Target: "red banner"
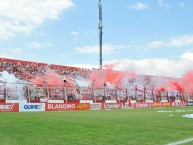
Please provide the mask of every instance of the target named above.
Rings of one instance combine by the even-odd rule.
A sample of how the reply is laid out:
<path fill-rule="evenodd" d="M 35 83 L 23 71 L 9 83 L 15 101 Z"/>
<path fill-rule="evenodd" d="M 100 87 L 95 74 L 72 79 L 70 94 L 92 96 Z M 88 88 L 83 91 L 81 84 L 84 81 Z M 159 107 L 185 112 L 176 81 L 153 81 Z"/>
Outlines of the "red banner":
<path fill-rule="evenodd" d="M 101 104 L 99 103 L 92 103 L 94 104 L 90 104 L 90 110 L 100 110 L 101 108 Z"/>
<path fill-rule="evenodd" d="M 171 106 L 174 107 L 182 106 L 186 106 L 186 102 L 171 102 Z"/>
<path fill-rule="evenodd" d="M 46 111 L 60 111 L 75 110 L 89 110 L 90 108 L 90 104 L 88 103 L 46 103 Z"/>
<path fill-rule="evenodd" d="M 151 103 L 145 102 L 140 102 L 138 103 L 134 103 L 134 108 L 151 108 Z"/>
<path fill-rule="evenodd" d="M 0 103 L 0 112 L 19 112 L 19 103 Z"/>
<path fill-rule="evenodd" d="M 104 108 L 102 109 L 122 109 L 122 104 L 114 103 L 104 103 Z"/>
<path fill-rule="evenodd" d="M 163 107 L 170 107 L 170 102 L 153 102 L 152 104 L 152 108 Z"/>
<path fill-rule="evenodd" d="M 126 102 L 128 103 L 125 103 L 125 109 L 129 109 L 133 108 L 133 104 L 132 106 L 130 102 Z"/>

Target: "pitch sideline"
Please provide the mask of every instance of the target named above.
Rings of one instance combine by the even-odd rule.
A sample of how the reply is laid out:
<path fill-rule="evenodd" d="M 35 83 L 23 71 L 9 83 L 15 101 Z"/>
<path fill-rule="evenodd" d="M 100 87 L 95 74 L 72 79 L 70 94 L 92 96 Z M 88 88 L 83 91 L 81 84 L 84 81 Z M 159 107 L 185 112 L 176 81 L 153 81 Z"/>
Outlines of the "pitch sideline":
<path fill-rule="evenodd" d="M 167 145 L 177 145 L 182 144 L 193 141 L 193 138 L 189 138 L 189 139 L 182 140 L 177 142 L 166 144 Z"/>

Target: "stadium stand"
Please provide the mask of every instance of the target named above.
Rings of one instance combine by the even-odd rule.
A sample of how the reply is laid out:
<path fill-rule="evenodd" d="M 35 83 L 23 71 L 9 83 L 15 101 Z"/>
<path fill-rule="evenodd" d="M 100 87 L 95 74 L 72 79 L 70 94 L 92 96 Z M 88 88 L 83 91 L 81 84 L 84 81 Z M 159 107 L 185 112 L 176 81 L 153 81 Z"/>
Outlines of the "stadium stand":
<path fill-rule="evenodd" d="M 67 75 L 72 77 L 75 78 L 88 78 L 91 71 L 92 70 L 81 68 L 68 66 L 64 66 L 51 64 L 51 65 L 44 63 L 33 62 L 20 60 L 10 59 L 4 58 L 0 58 L 0 71 L 6 71 L 10 73 L 10 74 L 14 74 L 18 79 L 27 80 L 29 80 L 36 77 L 37 76 L 44 76 L 46 72 L 47 69 L 51 69 L 55 71 L 58 74 L 63 76 Z"/>
<path fill-rule="evenodd" d="M 99 102 L 108 99 L 119 100 L 124 101 L 130 100 L 143 101 L 147 99 L 147 98 L 154 101 L 161 101 L 161 99 L 168 100 L 187 100 L 188 98 L 192 98 L 192 94 L 188 95 L 183 92 L 175 92 L 169 93 L 164 90 L 155 91 L 153 87 L 150 87 L 151 81 L 156 79 L 158 80 L 175 80 L 176 78 L 161 77 L 157 77 L 149 75 L 138 75 L 138 79 L 143 80 L 143 86 L 137 86 L 133 84 L 134 80 L 129 78 L 128 82 L 129 86 L 129 91 L 124 85 L 123 88 L 120 84 L 114 88 L 107 88 L 106 85 L 101 88 L 97 88 L 97 86 L 92 86 L 84 87 L 80 88 L 80 86 L 72 85 L 74 86 L 65 86 L 66 82 L 61 86 L 47 86 L 43 81 L 39 88 L 35 88 L 32 86 L 28 86 L 29 90 L 23 95 L 23 99 L 28 99 L 30 95 L 31 102 L 38 102 L 41 98 L 45 98 L 58 100 L 62 99 L 75 100 L 83 100 L 81 99 L 88 100 L 95 100 Z M 7 72 L 14 75 L 20 80 L 29 81 L 37 77 L 37 76 L 42 77 L 46 76 L 47 70 L 51 70 L 60 76 L 64 77 L 68 76 L 68 78 L 73 79 L 89 79 L 90 75 L 92 71 L 96 71 L 96 69 L 91 69 L 93 70 L 88 69 L 69 66 L 63 66 L 59 65 L 42 63 L 19 60 L 4 58 L 0 58 L 0 72 L 6 71 Z M 2 97 L 4 93 L 5 93 L 3 87 L 0 92 Z M 39 91 L 43 89 L 43 93 Z M 1 96 L 0 103 L 2 100 Z"/>

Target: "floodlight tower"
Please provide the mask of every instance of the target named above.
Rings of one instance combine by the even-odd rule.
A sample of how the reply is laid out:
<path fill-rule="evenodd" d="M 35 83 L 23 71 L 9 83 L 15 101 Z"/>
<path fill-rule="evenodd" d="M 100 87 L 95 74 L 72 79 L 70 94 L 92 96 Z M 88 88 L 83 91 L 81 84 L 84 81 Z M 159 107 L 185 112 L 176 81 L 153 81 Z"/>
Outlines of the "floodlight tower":
<path fill-rule="evenodd" d="M 102 28 L 103 28 L 102 23 L 102 4 L 101 0 L 99 0 L 99 6 L 98 4 L 99 8 L 99 63 L 100 65 L 99 66 L 102 71 L 102 58 L 103 60 L 102 55 L 102 33 L 103 35 Z"/>

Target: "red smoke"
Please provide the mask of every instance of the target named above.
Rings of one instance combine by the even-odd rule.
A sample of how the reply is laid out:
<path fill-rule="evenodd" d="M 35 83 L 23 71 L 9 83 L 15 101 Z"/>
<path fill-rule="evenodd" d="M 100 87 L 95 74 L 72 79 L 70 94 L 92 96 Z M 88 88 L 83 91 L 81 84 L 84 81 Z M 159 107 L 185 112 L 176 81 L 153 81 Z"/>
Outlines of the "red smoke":
<path fill-rule="evenodd" d="M 46 75 L 44 76 L 40 76 L 42 77 L 38 76 L 35 78 L 29 81 L 32 83 L 37 85 L 44 84 L 51 85 L 55 85 L 64 86 L 64 81 L 63 79 L 59 79 L 57 75 L 57 74 L 52 71 L 47 71 Z"/>
<path fill-rule="evenodd" d="M 181 79 L 181 81 L 184 85 L 184 90 L 185 92 L 189 92 L 192 93 L 193 91 L 193 70 L 191 70 L 186 73 L 184 75 Z"/>
<path fill-rule="evenodd" d="M 165 91 L 165 89 L 166 88 L 162 87 L 158 90 L 163 91 Z"/>
<path fill-rule="evenodd" d="M 94 82 L 95 86 L 98 87 L 102 87 L 104 84 L 105 83 L 108 85 L 114 85 L 115 83 L 119 84 L 123 83 L 124 79 L 127 78 L 134 78 L 134 80 L 137 76 L 135 72 L 128 72 L 114 71 L 113 68 L 116 64 L 112 64 L 110 65 L 105 65 L 103 70 L 99 70 L 97 69 L 92 71 L 89 76 L 90 82 Z M 169 79 L 164 81 L 164 79 L 161 81 L 156 82 L 156 84 L 152 84 L 152 87 L 157 90 L 164 91 L 172 91 L 187 92 L 192 93 L 193 91 L 193 70 L 186 72 L 180 79 L 173 79 L 175 78 Z M 55 72 L 51 71 L 47 71 L 46 75 L 42 77 L 38 76 L 34 79 L 33 78 L 30 82 L 37 85 L 38 84 L 42 84 L 46 83 L 49 85 L 58 85 L 63 86 L 67 84 L 68 84 L 69 86 L 70 82 L 64 83 L 64 79 L 58 77 L 58 76 Z M 144 80 L 140 80 L 141 82 Z"/>
<path fill-rule="evenodd" d="M 170 90 L 178 90 L 180 92 L 184 92 L 184 87 L 181 83 L 180 85 L 180 82 L 174 81 L 170 81 Z"/>
<path fill-rule="evenodd" d="M 137 75 L 133 72 L 126 72 L 114 71 L 113 68 L 115 64 L 110 64 L 112 65 L 105 65 L 105 69 L 103 70 L 96 70 L 91 72 L 90 76 L 90 80 L 95 82 L 96 87 L 97 86 L 101 86 L 105 83 L 104 82 L 108 84 L 113 84 L 117 83 L 120 84 L 123 80 L 123 79 L 127 77 L 131 78 L 135 78 L 136 76 Z"/>
<path fill-rule="evenodd" d="M 183 92 L 184 91 L 184 87 L 181 83 L 179 78 L 179 81 L 177 81 L 173 79 L 169 79 L 167 80 L 163 81 L 165 82 L 159 82 L 161 83 L 157 82 L 160 84 L 156 84 L 160 87 L 157 88 L 157 90 L 162 91 L 176 91 Z"/>
<path fill-rule="evenodd" d="M 173 79 L 168 81 L 168 82 L 161 83 L 165 85 L 162 85 L 162 87 L 159 87 L 161 88 L 157 90 L 164 90 L 162 89 L 169 91 L 173 91 L 175 90 L 181 92 L 185 92 L 192 93 L 193 91 L 193 70 L 189 70 L 191 71 L 186 72 L 182 77 L 176 80 Z"/>

